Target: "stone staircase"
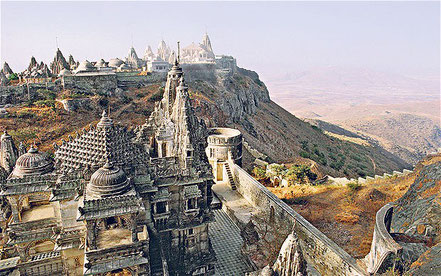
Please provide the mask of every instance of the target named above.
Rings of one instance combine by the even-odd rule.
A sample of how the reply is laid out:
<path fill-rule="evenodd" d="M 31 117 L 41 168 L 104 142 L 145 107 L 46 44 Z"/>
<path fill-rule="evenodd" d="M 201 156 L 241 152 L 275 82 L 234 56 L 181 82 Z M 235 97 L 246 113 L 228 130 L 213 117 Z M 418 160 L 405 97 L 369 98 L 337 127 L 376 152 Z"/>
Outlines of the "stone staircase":
<path fill-rule="evenodd" d="M 229 163 L 225 163 L 225 166 L 227 174 L 229 181 L 230 187 L 231 185 L 232 190 L 236 190 L 237 189 L 232 173 L 230 168 Z"/>
<path fill-rule="evenodd" d="M 154 276 L 160 276 L 164 275 L 162 261 L 160 245 L 159 239 L 156 234 L 151 234 L 150 237 L 149 253 L 150 255 L 150 265 L 151 275 Z"/>

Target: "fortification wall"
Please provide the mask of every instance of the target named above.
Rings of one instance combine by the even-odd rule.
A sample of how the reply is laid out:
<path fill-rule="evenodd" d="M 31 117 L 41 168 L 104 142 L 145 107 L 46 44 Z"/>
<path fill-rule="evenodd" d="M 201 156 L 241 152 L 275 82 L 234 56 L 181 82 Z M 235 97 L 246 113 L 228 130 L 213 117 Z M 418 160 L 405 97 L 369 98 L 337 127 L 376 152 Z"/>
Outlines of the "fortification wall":
<path fill-rule="evenodd" d="M 67 76 L 62 77 L 62 81 L 66 89 L 72 89 L 78 91 L 85 91 L 100 94 L 112 94 L 117 87 L 117 79 L 115 74 L 104 74 L 96 75 L 92 74 L 88 74 Z"/>
<path fill-rule="evenodd" d="M 315 267 L 320 274 L 325 275 L 368 275 L 357 263 L 356 260 L 296 212 L 285 203 L 278 198 L 265 187 L 253 178 L 244 170 L 236 164 L 230 163 L 237 188 L 240 194 L 252 204 L 257 207 L 263 210 L 269 210 L 269 214 L 274 221 L 286 224 L 292 224 L 299 238 L 303 253 L 307 262 Z"/>
<path fill-rule="evenodd" d="M 37 90 L 42 89 L 56 90 L 56 85 L 52 82 L 46 83 L 32 83 L 13 86 L 4 86 L 0 87 L 0 105 L 11 104 L 15 104 L 23 102 L 28 100 L 29 96 L 32 98 L 35 96 Z M 29 87 L 29 93 L 27 92 Z"/>
<path fill-rule="evenodd" d="M 393 205 L 389 203 L 384 206 L 377 212 L 376 217 L 376 221 L 370 253 L 365 257 L 368 273 L 375 274 L 385 262 L 386 259 L 395 259 L 392 257 L 401 254 L 402 248 L 393 238 L 390 234 L 390 227 L 392 218 L 393 210 Z"/>
<path fill-rule="evenodd" d="M 217 81 L 216 70 L 216 64 L 214 63 L 202 63 L 200 64 L 181 64 L 182 69 L 185 73 L 185 80 L 189 82 L 199 80 L 210 81 L 212 82 Z"/>

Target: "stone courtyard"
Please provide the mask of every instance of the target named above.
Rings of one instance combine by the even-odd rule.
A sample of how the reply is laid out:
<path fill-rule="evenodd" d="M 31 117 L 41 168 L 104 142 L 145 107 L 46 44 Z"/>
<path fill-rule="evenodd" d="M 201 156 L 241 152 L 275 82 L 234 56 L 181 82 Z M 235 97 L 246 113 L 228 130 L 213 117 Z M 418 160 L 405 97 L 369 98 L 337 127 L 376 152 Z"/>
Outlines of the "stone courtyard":
<path fill-rule="evenodd" d="M 217 259 L 216 268 L 216 275 L 243 275 L 254 270 L 252 269 L 243 258 L 240 252 L 243 241 L 242 237 L 240 235 L 240 230 L 233 222 L 224 210 L 215 210 L 215 221 L 210 225 L 209 234 Z"/>

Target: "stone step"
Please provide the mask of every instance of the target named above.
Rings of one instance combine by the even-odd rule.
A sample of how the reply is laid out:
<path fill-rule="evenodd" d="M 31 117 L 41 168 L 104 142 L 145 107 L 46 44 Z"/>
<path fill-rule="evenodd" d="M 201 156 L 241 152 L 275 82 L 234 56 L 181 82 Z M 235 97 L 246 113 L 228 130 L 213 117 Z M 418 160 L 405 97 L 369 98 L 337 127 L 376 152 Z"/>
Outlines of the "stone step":
<path fill-rule="evenodd" d="M 235 184 L 234 179 L 233 177 L 228 163 L 226 163 L 225 166 L 229 180 L 230 185 L 232 189 L 232 190 L 236 190 L 237 188 Z"/>

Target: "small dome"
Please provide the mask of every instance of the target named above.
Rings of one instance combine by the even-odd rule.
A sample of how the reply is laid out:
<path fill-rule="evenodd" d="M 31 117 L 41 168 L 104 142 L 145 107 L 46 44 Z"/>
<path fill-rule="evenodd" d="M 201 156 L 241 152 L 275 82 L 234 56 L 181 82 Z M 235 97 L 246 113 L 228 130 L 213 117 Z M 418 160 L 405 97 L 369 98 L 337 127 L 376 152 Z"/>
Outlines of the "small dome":
<path fill-rule="evenodd" d="M 49 172 L 53 170 L 53 164 L 51 159 L 45 153 L 41 153 L 34 147 L 32 145 L 28 152 L 22 155 L 18 158 L 16 162 L 15 167 L 12 173 L 13 176 L 20 177 L 32 175 L 42 175 Z"/>
<path fill-rule="evenodd" d="M 99 168 L 96 172 L 93 173 L 89 182 L 86 189 L 86 196 L 92 199 L 95 198 L 107 197 L 112 196 L 124 194 L 129 188 L 129 180 L 123 170 L 122 170 L 110 163 L 106 163 L 103 167 Z"/>
<path fill-rule="evenodd" d="M 132 68 L 125 63 L 124 63 L 122 64 L 117 68 L 120 70 L 128 70 Z"/>
<path fill-rule="evenodd" d="M 75 71 L 76 72 L 89 72 L 94 71 L 97 69 L 88 61 L 86 60 L 80 63 L 80 64 Z"/>
<path fill-rule="evenodd" d="M 106 61 L 105 63 L 104 59 L 102 59 L 96 63 L 95 66 L 96 68 L 107 67 L 106 65 Z"/>
<path fill-rule="evenodd" d="M 63 71 L 62 69 L 58 75 L 59 77 L 64 76 L 68 76 L 72 75 L 70 71 L 67 69 L 63 69 Z"/>
<path fill-rule="evenodd" d="M 113 58 L 115 59 L 110 59 L 109 63 L 108 64 L 109 67 L 114 67 L 116 68 L 120 66 L 120 65 L 124 63 L 123 61 L 118 58 Z"/>

